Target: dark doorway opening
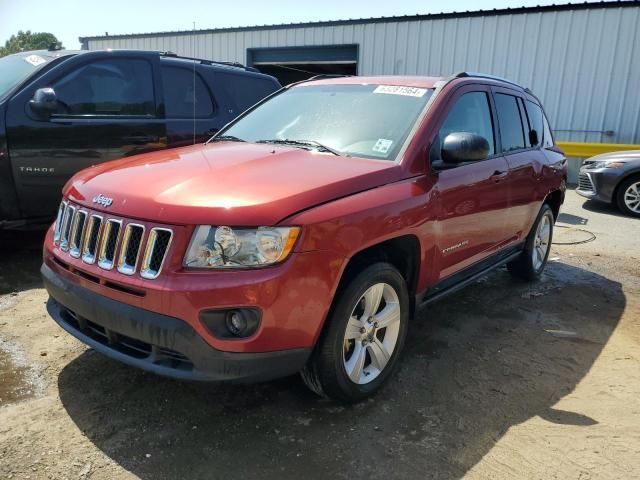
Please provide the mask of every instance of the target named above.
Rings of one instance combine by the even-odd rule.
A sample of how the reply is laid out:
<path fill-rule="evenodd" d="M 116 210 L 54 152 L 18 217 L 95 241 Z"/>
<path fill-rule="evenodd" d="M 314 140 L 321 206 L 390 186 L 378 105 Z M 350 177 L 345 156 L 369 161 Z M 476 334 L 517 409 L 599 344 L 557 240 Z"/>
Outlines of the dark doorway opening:
<path fill-rule="evenodd" d="M 358 45 L 324 45 L 322 46 L 307 46 L 264 48 L 251 48 L 247 50 L 247 65 L 256 68 L 260 71 L 278 78 L 282 85 L 304 80 L 313 76 L 326 74 L 341 75 L 358 75 Z"/>
<path fill-rule="evenodd" d="M 307 79 L 316 75 L 330 74 L 339 75 L 357 75 L 357 63 L 344 64 L 328 63 L 322 63 L 306 64 L 302 63 L 300 64 L 254 64 L 253 66 L 263 73 L 276 77 L 282 85 L 285 85 Z"/>

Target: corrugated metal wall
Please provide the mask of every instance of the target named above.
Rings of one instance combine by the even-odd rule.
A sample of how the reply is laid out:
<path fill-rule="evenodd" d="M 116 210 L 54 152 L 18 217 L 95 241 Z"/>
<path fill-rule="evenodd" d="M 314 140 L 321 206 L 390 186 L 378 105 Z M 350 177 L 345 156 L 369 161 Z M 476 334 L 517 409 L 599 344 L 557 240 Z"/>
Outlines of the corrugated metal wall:
<path fill-rule="evenodd" d="M 270 29 L 172 35 L 172 34 L 93 39 L 88 40 L 88 49 L 127 48 L 172 51 L 182 55 L 225 61 L 246 62 L 247 48 L 266 47 L 359 44 L 359 74 L 436 74 L 446 75 L 465 70 L 483 72 L 510 78 L 530 88 L 541 98 L 559 140 L 620 143 L 640 143 L 640 7 L 598 8 L 584 9 L 466 17 L 367 23 L 348 23 L 330 26 L 278 27 Z M 613 136 L 604 135 L 602 131 L 613 131 Z"/>

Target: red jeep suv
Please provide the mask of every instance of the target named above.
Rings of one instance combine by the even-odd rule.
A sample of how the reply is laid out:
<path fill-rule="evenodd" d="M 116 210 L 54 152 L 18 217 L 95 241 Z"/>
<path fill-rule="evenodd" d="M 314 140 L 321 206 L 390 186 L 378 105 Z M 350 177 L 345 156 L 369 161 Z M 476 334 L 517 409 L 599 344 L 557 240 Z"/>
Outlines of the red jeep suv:
<path fill-rule="evenodd" d="M 78 173 L 66 186 L 56 221 L 46 236 L 42 273 L 50 298 L 47 311 L 64 329 L 99 352 L 133 366 L 175 378 L 211 381 L 261 381 L 300 372 L 310 389 L 341 401 L 358 401 L 376 392 L 388 379 L 398 363 L 408 324 L 417 308 L 446 295 L 505 263 L 511 273 L 531 281 L 541 275 L 549 255 L 553 226 L 564 198 L 567 161 L 555 145 L 540 102 L 529 90 L 505 80 L 485 75 L 462 73 L 452 77 L 363 77 L 317 78 L 282 89 L 241 115 L 204 145 L 155 152 L 95 166 Z"/>

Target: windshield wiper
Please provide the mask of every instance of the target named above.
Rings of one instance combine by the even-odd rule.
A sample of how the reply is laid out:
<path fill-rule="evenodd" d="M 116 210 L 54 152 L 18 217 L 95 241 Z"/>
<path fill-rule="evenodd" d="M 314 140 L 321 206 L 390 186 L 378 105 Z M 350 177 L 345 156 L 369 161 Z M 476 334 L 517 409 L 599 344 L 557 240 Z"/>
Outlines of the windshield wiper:
<path fill-rule="evenodd" d="M 220 135 L 222 136 L 211 137 L 213 138 L 209 139 L 207 143 L 221 141 L 223 141 L 245 142 L 245 140 L 244 140 L 232 135 Z"/>
<path fill-rule="evenodd" d="M 319 150 L 328 152 L 333 154 L 337 156 L 342 156 L 342 153 L 317 141 L 313 140 L 287 139 L 272 139 L 268 140 L 259 140 L 255 143 L 266 143 L 287 145 L 296 146 L 303 148 L 308 147 L 314 147 Z"/>

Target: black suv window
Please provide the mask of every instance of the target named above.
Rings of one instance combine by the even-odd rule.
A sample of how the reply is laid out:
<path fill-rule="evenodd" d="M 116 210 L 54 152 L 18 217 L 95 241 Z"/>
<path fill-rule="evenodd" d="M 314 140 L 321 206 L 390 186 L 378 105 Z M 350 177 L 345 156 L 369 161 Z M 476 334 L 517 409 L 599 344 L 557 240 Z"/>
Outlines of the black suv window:
<path fill-rule="evenodd" d="M 496 107 L 499 120 L 502 148 L 505 152 L 526 148 L 523 124 L 526 124 L 526 119 L 521 118 L 521 112 L 515 96 L 497 93 L 495 96 Z"/>
<path fill-rule="evenodd" d="M 155 115 L 155 104 L 152 71 L 150 63 L 144 60 L 134 59 L 110 59 L 95 61 L 82 66 L 58 80 L 53 86 L 59 103 L 58 114 L 75 115 Z"/>
<path fill-rule="evenodd" d="M 462 95 L 456 102 L 449 112 L 438 133 L 439 146 L 448 134 L 455 132 L 464 132 L 477 134 L 485 138 L 489 144 L 489 156 L 495 154 L 495 147 L 494 132 L 488 98 L 486 92 L 470 92 Z"/>
<path fill-rule="evenodd" d="M 173 118 L 191 118 L 194 116 L 200 118 L 210 117 L 214 109 L 212 100 L 209 92 L 203 80 L 197 72 L 194 74 L 193 70 L 183 68 L 167 66 L 161 66 L 165 105 L 165 111 L 166 117 Z M 194 83 L 195 85 L 195 112 L 194 111 Z"/>

